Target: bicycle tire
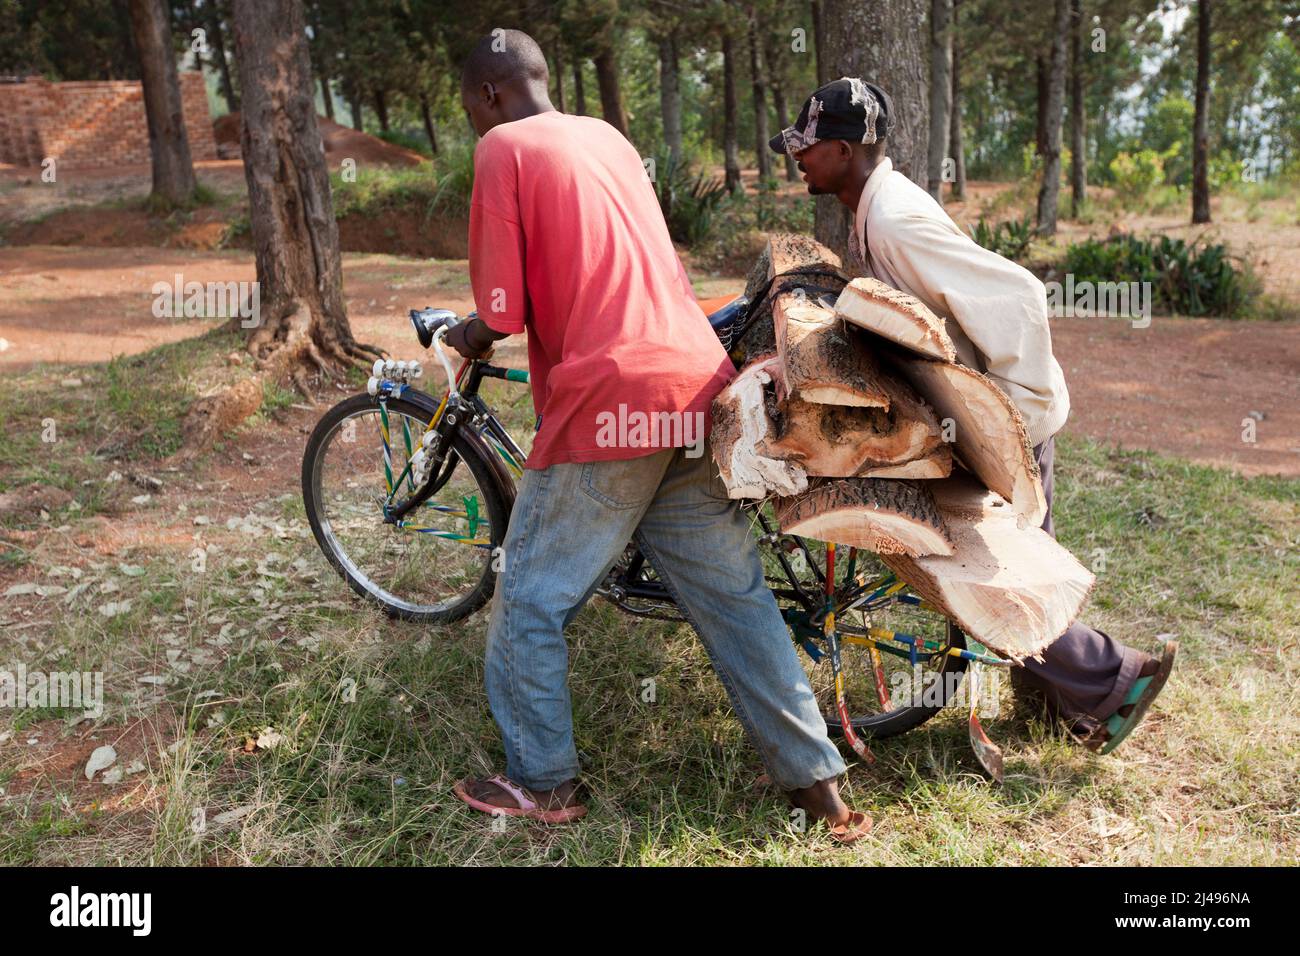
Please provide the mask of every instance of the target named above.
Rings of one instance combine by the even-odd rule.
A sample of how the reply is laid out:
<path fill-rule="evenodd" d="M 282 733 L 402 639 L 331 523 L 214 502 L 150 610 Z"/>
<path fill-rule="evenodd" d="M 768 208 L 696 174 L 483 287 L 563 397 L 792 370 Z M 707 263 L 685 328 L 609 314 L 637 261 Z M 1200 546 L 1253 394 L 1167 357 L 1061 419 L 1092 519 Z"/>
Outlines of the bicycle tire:
<path fill-rule="evenodd" d="M 935 673 L 940 679 L 940 700 L 933 704 L 913 704 L 891 710 L 883 713 L 849 718 L 855 733 L 877 739 L 881 739 L 902 734 L 919 726 L 935 716 L 947 706 L 951 697 L 949 691 L 955 694 L 959 681 L 949 688 L 947 674 L 964 674 L 969 662 L 965 657 L 946 656 L 943 664 Z M 833 713 L 823 713 L 830 735 L 843 737 L 843 728 L 838 715 Z M 951 646 L 965 649 L 965 636 L 950 620 L 948 625 L 948 638 Z"/>
<path fill-rule="evenodd" d="M 418 623 L 445 624 L 464 619 L 485 605 L 491 597 L 497 579 L 490 560 L 486 561 L 482 575 L 471 590 L 446 606 L 414 607 L 401 604 L 387 598 L 382 590 L 359 577 L 354 564 L 336 547 L 337 539 L 328 532 L 320 504 L 320 465 L 329 440 L 343 421 L 355 415 L 378 408 L 378 400 L 364 393 L 344 400 L 330 409 L 316 425 L 305 447 L 301 474 L 303 499 L 308 521 L 318 545 L 330 563 L 356 593 L 382 609 L 389 617 Z M 499 460 L 476 433 L 462 428 L 454 433 L 451 449 L 468 469 L 484 497 L 490 523 L 492 548 L 499 546 L 504 539 L 514 500 L 514 485 Z M 403 398 L 387 400 L 389 414 L 400 414 L 427 425 L 438 407 L 431 397 L 415 390 L 407 390 Z M 383 521 L 376 517 L 377 528 L 383 528 Z"/>

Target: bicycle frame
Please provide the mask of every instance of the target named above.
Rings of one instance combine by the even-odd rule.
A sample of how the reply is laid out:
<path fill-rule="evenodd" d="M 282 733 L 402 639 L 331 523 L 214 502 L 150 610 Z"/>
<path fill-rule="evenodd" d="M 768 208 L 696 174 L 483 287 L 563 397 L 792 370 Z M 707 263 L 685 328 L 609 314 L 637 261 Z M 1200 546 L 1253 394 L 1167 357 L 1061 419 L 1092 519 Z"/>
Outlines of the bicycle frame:
<path fill-rule="evenodd" d="M 874 626 L 858 627 L 843 621 L 852 610 L 870 613 L 898 604 L 939 611 L 906 590 L 907 586 L 890 572 L 868 581 L 855 576 L 858 549 L 850 547 L 844 583 L 833 588 L 833 558 L 829 561 L 831 577 L 823 573 L 802 538 L 773 530 L 757 502 L 742 503 L 763 530 L 758 541 L 772 546 L 785 578 L 772 587 L 774 595 L 788 604 L 781 610 L 795 642 L 817 663 L 826 655 L 814 641 L 862 646 L 871 652 L 878 693 L 885 699 L 881 652 L 907 659 L 913 667 L 945 655 L 994 666 L 1008 666 L 1010 662 L 938 641 Z M 456 428 L 471 427 L 494 449 L 514 477 L 522 477 L 526 455 L 478 392 L 483 379 L 493 378 L 527 385 L 528 371 L 495 366 L 481 359 L 467 359 L 454 371 L 443 344 L 445 325 L 434 334 L 431 344 L 449 381 L 437 410 L 419 440 L 420 449 L 430 451 L 430 476 L 417 488 L 413 471 L 414 446 L 407 419 L 403 418 L 403 443 L 407 453 L 407 465 L 393 478 L 387 400 L 400 397 L 411 386 L 407 380 L 371 379 L 372 390 L 380 407 L 387 494 L 384 506 L 385 520 L 404 530 L 429 534 L 469 546 L 491 548 L 491 541 L 477 536 L 481 521 L 470 498 L 459 509 L 445 505 L 429 505 L 439 512 L 468 521 L 468 535 L 421 526 L 405 517 L 425 502 L 446 482 L 455 466 L 450 439 Z M 627 612 L 640 613 L 624 603 L 628 597 L 674 606 L 672 597 L 659 582 L 631 581 L 625 577 L 597 590 Z M 819 591 L 810 591 L 802 582 L 781 545 L 783 541 L 799 552 L 815 576 Z M 404 486 L 412 493 L 399 504 L 395 498 Z M 633 576 L 644 563 L 634 563 Z"/>

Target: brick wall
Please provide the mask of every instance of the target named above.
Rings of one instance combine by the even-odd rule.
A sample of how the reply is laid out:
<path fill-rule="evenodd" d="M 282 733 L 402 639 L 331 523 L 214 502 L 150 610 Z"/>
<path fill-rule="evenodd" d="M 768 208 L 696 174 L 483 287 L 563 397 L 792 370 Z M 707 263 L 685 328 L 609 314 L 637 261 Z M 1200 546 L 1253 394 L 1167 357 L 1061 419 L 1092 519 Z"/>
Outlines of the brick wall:
<path fill-rule="evenodd" d="M 73 82 L 51 83 L 35 76 L 21 83 L 0 83 L 0 162 L 21 166 L 37 166 L 47 157 L 55 157 L 60 167 L 97 167 L 150 162 L 148 131 L 140 82 L 136 81 Z M 203 77 L 199 72 L 180 72 L 182 105 L 192 158 L 196 161 L 216 159 L 217 155 Z"/>

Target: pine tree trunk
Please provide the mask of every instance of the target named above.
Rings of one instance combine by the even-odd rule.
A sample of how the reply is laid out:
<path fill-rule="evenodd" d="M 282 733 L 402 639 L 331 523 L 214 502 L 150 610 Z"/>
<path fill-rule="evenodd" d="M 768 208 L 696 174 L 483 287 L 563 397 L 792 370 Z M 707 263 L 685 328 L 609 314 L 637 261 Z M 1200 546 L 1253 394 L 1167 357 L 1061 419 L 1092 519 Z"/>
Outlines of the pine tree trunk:
<path fill-rule="evenodd" d="M 363 128 L 362 106 L 357 84 L 345 75 L 342 85 L 342 90 L 344 97 L 348 104 L 352 128 L 360 132 Z"/>
<path fill-rule="evenodd" d="M 184 120 L 181 94 L 171 39 L 169 9 L 163 0 L 130 0 L 130 13 L 134 41 L 139 55 L 142 90 L 146 113 L 151 155 L 152 177 L 151 199 L 170 205 L 184 204 L 193 197 L 197 187 Z"/>
<path fill-rule="evenodd" d="M 575 56 L 572 67 L 574 88 L 575 110 L 576 115 L 586 115 L 586 106 L 583 75 L 583 57 Z"/>
<path fill-rule="evenodd" d="M 1045 132 L 1043 177 L 1039 192 L 1037 208 L 1037 226 L 1039 234 L 1049 236 L 1056 233 L 1061 167 L 1061 148 L 1062 116 L 1064 104 L 1066 64 L 1066 49 L 1069 32 L 1069 0 L 1055 0 L 1048 92 L 1045 111 Z"/>
<path fill-rule="evenodd" d="M 376 114 L 379 122 L 381 131 L 386 132 L 390 131 L 387 104 L 387 99 L 386 92 L 382 89 L 376 89 L 373 95 Z"/>
<path fill-rule="evenodd" d="M 675 158 L 680 157 L 682 149 L 682 129 L 679 58 L 675 33 L 669 33 L 660 37 L 658 43 L 660 67 L 660 104 L 664 140 L 670 155 Z"/>
<path fill-rule="evenodd" d="M 335 111 L 330 87 L 328 77 L 323 74 L 320 77 L 320 85 L 325 115 L 332 122 L 335 118 Z"/>
<path fill-rule="evenodd" d="M 422 93 L 419 98 L 422 121 L 427 138 L 430 144 L 431 152 L 436 156 L 438 152 L 438 144 L 435 127 L 432 119 L 427 96 Z"/>
<path fill-rule="evenodd" d="M 1211 222 L 1210 195 L 1208 180 L 1208 143 L 1209 81 L 1211 62 L 1211 18 L 1212 6 L 1210 0 L 1198 0 L 1197 23 L 1197 67 L 1195 81 L 1195 106 L 1193 140 L 1193 180 L 1192 193 L 1193 205 L 1192 222 L 1197 224 Z"/>
<path fill-rule="evenodd" d="M 928 0 L 899 0 L 889 3 L 853 0 L 823 15 L 825 73 L 831 77 L 854 76 L 876 80 L 889 92 L 897 115 L 887 150 L 895 168 L 924 188 L 927 183 L 929 111 L 929 81 L 927 31 Z M 851 212 L 833 197 L 817 197 L 816 239 L 843 255 L 851 227 Z"/>
<path fill-rule="evenodd" d="M 239 100 L 234 90 L 224 41 L 222 21 L 215 2 L 210 2 L 205 5 L 207 10 L 207 21 L 218 70 L 220 87 L 229 111 L 233 112 L 239 110 Z"/>
<path fill-rule="evenodd" d="M 771 152 L 768 146 L 769 133 L 768 124 L 765 70 L 762 60 L 757 33 L 756 16 L 751 8 L 750 14 L 748 39 L 750 64 L 752 99 L 754 115 L 756 164 L 760 181 L 769 179 L 772 175 Z"/>
<path fill-rule="evenodd" d="M 778 129 L 783 129 L 791 124 L 792 118 L 788 112 L 785 90 L 786 75 L 784 52 L 780 35 L 768 30 L 765 48 L 765 60 L 769 73 L 771 90 Z M 786 181 L 795 182 L 799 181 L 799 173 L 795 162 L 788 152 L 782 152 Z"/>
<path fill-rule="evenodd" d="M 234 0 L 234 37 L 243 98 L 241 144 L 248 189 L 251 231 L 260 296 L 260 314 L 248 333 L 247 347 L 259 360 L 259 367 L 278 377 L 288 377 L 307 395 L 306 372 L 311 368 L 335 370 L 379 353 L 354 341 L 345 312 L 338 236 L 323 145 L 313 106 L 313 82 L 301 0 Z"/>
<path fill-rule="evenodd" d="M 601 51 L 593 60 L 595 66 L 601 99 L 603 118 L 620 132 L 624 137 L 628 137 L 627 117 L 623 102 L 615 50 L 611 47 Z"/>
<path fill-rule="evenodd" d="M 554 72 L 556 87 L 556 104 L 560 112 L 567 112 L 566 105 L 564 83 L 564 71 L 563 46 L 561 42 L 557 40 L 553 48 L 553 58 L 555 66 Z"/>
<path fill-rule="evenodd" d="M 826 46 L 824 14 L 820 0 L 811 0 L 811 9 L 813 28 L 813 43 L 816 62 L 816 74 L 818 87 L 829 82 Z"/>
<path fill-rule="evenodd" d="M 1047 58 L 1041 53 L 1036 56 L 1036 135 L 1035 139 L 1036 151 L 1039 156 L 1043 155 L 1046 149 L 1047 129 L 1047 103 L 1049 95 L 1049 74 Z"/>
<path fill-rule="evenodd" d="M 966 197 L 966 175 L 963 133 L 963 106 L 960 71 L 961 61 L 961 35 L 957 22 L 958 2 L 954 2 L 953 34 L 952 91 L 949 142 L 949 148 L 954 164 L 954 180 L 952 186 L 952 198 L 958 201 L 964 201 Z"/>
<path fill-rule="evenodd" d="M 1072 213 L 1077 219 L 1086 201 L 1086 121 L 1084 91 L 1082 45 L 1083 17 L 1081 0 L 1071 0 L 1071 107 L 1071 154 Z"/>
<path fill-rule="evenodd" d="M 943 168 L 949 154 L 948 143 L 951 121 L 952 69 L 952 0 L 932 0 L 930 22 L 930 114 L 928 156 L 928 189 L 932 197 L 942 205 Z"/>
<path fill-rule="evenodd" d="M 724 85 L 724 161 L 725 183 L 726 189 L 734 193 L 741 190 L 740 168 L 737 137 L 737 98 L 734 63 L 735 59 L 732 36 L 724 31 L 722 41 Z"/>

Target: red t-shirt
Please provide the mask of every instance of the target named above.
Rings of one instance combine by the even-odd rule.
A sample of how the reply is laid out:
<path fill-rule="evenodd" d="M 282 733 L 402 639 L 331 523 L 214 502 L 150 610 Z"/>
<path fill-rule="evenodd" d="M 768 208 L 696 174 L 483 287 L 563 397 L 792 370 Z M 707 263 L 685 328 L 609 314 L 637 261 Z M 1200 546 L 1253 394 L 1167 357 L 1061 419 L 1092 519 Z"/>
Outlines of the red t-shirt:
<path fill-rule="evenodd" d="M 602 120 L 550 111 L 495 127 L 477 144 L 470 221 L 470 276 L 479 317 L 498 332 L 527 332 L 534 405 L 542 420 L 526 465 L 538 469 L 557 463 L 631 458 L 704 440 L 711 401 L 736 372 L 695 299 L 689 280 L 672 244 L 652 186 L 637 152 L 621 134 Z"/>

